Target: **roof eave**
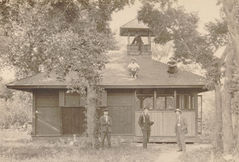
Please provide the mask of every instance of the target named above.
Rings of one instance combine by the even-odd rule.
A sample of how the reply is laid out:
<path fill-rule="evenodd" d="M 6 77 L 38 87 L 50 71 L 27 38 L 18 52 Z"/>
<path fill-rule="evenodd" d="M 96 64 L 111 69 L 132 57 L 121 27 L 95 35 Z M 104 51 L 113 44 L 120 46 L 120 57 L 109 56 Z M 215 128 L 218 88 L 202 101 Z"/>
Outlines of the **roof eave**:
<path fill-rule="evenodd" d="M 154 35 L 152 31 L 148 28 L 120 28 L 120 36 L 135 36 L 135 33 L 140 30 L 142 31 L 141 36 L 151 36 L 153 37 Z"/>
<path fill-rule="evenodd" d="M 133 89 L 142 88 L 191 88 L 204 89 L 205 85 L 107 85 L 102 84 L 101 87 L 106 88 L 110 88 L 114 89 L 121 88 L 129 88 Z M 23 90 L 40 89 L 50 89 L 48 88 L 55 89 L 66 89 L 67 87 L 67 85 L 6 85 L 8 89 Z M 205 91 L 207 91 L 206 88 Z"/>
<path fill-rule="evenodd" d="M 12 89 L 18 90 L 27 91 L 34 89 L 65 89 L 68 87 L 65 85 L 6 85 L 7 88 Z"/>

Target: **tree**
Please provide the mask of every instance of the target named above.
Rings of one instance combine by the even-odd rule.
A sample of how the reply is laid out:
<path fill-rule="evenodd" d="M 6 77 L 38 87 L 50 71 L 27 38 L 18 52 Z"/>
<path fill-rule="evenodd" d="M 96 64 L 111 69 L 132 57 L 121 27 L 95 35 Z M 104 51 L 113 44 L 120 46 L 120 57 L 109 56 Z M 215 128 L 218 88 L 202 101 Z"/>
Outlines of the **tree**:
<path fill-rule="evenodd" d="M 175 52 L 174 58 L 175 57 L 180 61 L 184 63 L 188 63 L 193 62 L 200 63 L 207 72 L 206 76 L 207 80 L 207 88 L 215 90 L 216 107 L 215 116 L 215 133 L 213 137 L 214 152 L 216 156 L 221 154 L 223 151 L 223 137 L 222 133 L 223 129 L 225 130 L 222 126 L 224 117 L 222 116 L 223 108 L 222 102 L 221 75 L 221 67 L 224 61 L 223 59 L 214 58 L 213 54 L 217 49 L 220 46 L 227 43 L 227 27 L 224 22 L 217 21 L 215 24 L 211 23 L 207 25 L 208 31 L 211 33 L 208 35 L 201 35 L 197 30 L 197 26 L 198 18 L 196 14 L 190 13 L 186 13 L 182 7 L 178 7 L 174 5 L 175 1 L 167 0 L 150 0 L 154 3 L 149 3 L 145 2 L 142 8 L 138 13 L 138 19 L 149 25 L 155 35 L 155 43 L 163 44 L 169 41 L 173 40 L 174 44 Z M 160 7 L 158 8 L 153 4 L 158 3 Z M 230 115 L 227 110 L 223 114 Z M 229 93 L 225 93 L 226 96 Z M 229 96 L 227 96 L 227 102 Z"/>
<path fill-rule="evenodd" d="M 227 68 L 226 66 L 228 75 L 227 79 L 229 83 L 233 81 L 234 79 L 234 83 L 236 81 L 238 77 L 239 57 L 239 48 L 238 50 L 239 41 L 239 2 L 234 0 L 219 0 L 219 4 L 220 2 L 222 4 L 222 8 L 224 15 L 226 23 L 227 22 L 229 38 L 229 44 L 231 45 L 232 51 L 228 56 L 230 59 L 229 58 L 227 62 L 228 64 Z M 236 98 L 233 100 L 237 100 L 239 99 L 237 94 L 238 88 L 238 83 L 237 86 L 233 88 L 234 89 L 230 91 L 233 92 L 234 96 L 233 98 Z M 238 144 L 239 142 L 237 141 L 237 151 L 238 153 L 239 146 Z M 233 63 L 235 68 L 233 70 L 233 67 L 232 69 Z M 234 70 L 234 75 L 232 75 L 232 74 Z M 239 129 L 235 130 L 238 131 L 238 130 Z M 235 139 L 238 140 L 238 139 L 239 138 Z M 235 102 L 234 105 L 236 104 Z"/>
<path fill-rule="evenodd" d="M 224 122 L 223 120 L 224 144 L 224 153 L 231 153 L 234 148 L 234 141 L 238 140 L 237 136 L 238 128 L 234 122 L 234 127 L 233 129 L 232 115 L 236 116 L 236 121 L 238 121 L 238 112 L 237 108 L 238 106 L 236 100 L 238 100 L 238 71 L 239 67 L 238 56 L 238 30 L 239 32 L 238 18 L 239 14 L 238 1 L 222 0 L 218 0 L 219 4 L 222 4 L 222 11 L 224 14 L 222 17 L 223 21 L 219 22 L 218 20 L 215 24 L 211 24 L 207 27 L 213 29 L 208 31 L 210 31 L 212 40 L 214 39 L 219 46 L 225 44 L 229 47 L 226 49 L 222 62 L 224 63 L 225 71 L 225 77 L 224 75 L 225 80 L 222 89 L 224 90 L 222 91 L 224 101 L 222 101 L 224 105 L 223 106 Z M 233 138 L 233 133 L 235 134 Z"/>
<path fill-rule="evenodd" d="M 8 89 L 7 88 L 4 84 L 3 82 L 3 78 L 1 76 L 0 79 L 0 98 L 5 100 L 6 101 L 12 97 L 13 95 L 12 91 Z"/>
<path fill-rule="evenodd" d="M 68 87 L 68 91 L 80 93 L 87 96 L 87 133 L 90 138 L 89 142 L 94 145 L 94 135 L 97 98 L 97 86 L 101 78 L 101 71 L 107 62 L 106 51 L 114 47 L 114 41 L 111 33 L 108 29 L 108 20 L 110 20 L 111 14 L 118 9 L 122 9 L 124 5 L 131 3 L 125 0 L 117 1 L 97 0 L 99 1 L 81 0 L 58 0 L 54 1 L 46 0 L 17 1 L 11 0 L 9 1 L 1 1 L 1 6 L 4 10 L 1 14 L 0 24 L 8 33 L 4 36 L 11 38 L 7 46 L 8 50 L 1 55 L 1 59 L 7 62 L 7 65 L 12 66 L 17 69 L 17 74 L 21 77 L 32 75 L 39 72 L 39 66 L 43 67 L 49 73 L 53 72 L 58 74 L 60 80 L 70 80 Z M 102 17 L 102 14 L 107 17 Z"/>
<path fill-rule="evenodd" d="M 183 61 L 185 64 L 189 60 L 196 62 L 201 62 L 203 66 L 208 66 L 212 58 L 212 51 L 206 40 L 206 37 L 202 36 L 197 30 L 197 26 L 198 18 L 196 14 L 190 13 L 186 13 L 182 7 L 174 8 L 170 5 L 163 4 L 167 2 L 166 1 L 162 1 L 163 6 L 169 6 L 167 7 L 160 7 L 158 10 L 153 3 L 145 3 L 141 9 L 138 13 L 138 19 L 149 25 L 152 30 L 156 36 L 155 35 L 154 43 L 164 44 L 172 40 L 173 40 L 174 44 L 175 52 L 175 56 L 179 61 Z M 172 3 L 170 0 L 170 4 Z M 159 2 L 159 0 L 156 1 Z"/>
<path fill-rule="evenodd" d="M 221 101 L 220 101 L 223 108 L 222 110 L 223 122 L 222 121 L 223 127 L 222 131 L 223 133 L 223 138 L 224 152 L 231 152 L 233 148 L 233 130 L 232 117 L 231 104 L 232 92 L 228 89 L 230 89 L 231 85 L 230 81 L 232 77 L 232 73 L 230 69 L 233 60 L 232 54 L 233 52 L 229 43 L 228 29 L 227 22 L 223 20 L 216 20 L 215 22 L 211 22 L 206 25 L 206 28 L 209 32 L 208 38 L 210 42 L 214 47 L 216 49 L 217 49 L 222 46 L 227 46 L 222 57 L 220 61 L 221 62 L 219 68 L 223 67 L 222 66 L 226 67 L 226 71 L 225 69 L 224 74 L 222 77 L 225 78 L 220 87 Z"/>

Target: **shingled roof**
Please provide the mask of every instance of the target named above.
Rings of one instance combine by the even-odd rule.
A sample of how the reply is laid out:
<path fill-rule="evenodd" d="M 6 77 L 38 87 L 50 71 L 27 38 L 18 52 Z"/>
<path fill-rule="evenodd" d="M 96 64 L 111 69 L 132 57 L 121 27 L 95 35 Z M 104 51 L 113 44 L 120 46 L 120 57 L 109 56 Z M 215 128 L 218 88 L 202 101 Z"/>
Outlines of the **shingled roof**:
<path fill-rule="evenodd" d="M 139 19 L 136 18 L 132 20 L 121 26 L 121 28 L 134 29 L 149 29 L 149 27 L 145 24 L 142 22 L 137 20 Z"/>
<path fill-rule="evenodd" d="M 111 53 L 110 56 L 110 60 L 102 74 L 103 78 L 100 85 L 106 88 L 191 88 L 198 88 L 202 89 L 205 84 L 203 77 L 192 73 L 180 70 L 174 75 L 170 76 L 167 71 L 168 66 L 166 64 L 153 60 L 152 60 L 150 56 L 137 56 L 135 57 L 140 67 L 139 75 L 137 79 L 130 78 L 127 68 L 131 58 L 125 54 Z M 39 88 L 66 88 L 69 82 L 67 80 L 64 82 L 57 80 L 57 75 L 54 73 L 49 74 L 49 76 L 45 73 L 39 73 L 37 75 L 20 80 L 11 83 L 6 86 L 14 89 L 22 89 L 20 90 Z"/>
<path fill-rule="evenodd" d="M 152 37 L 153 35 L 153 33 L 152 32 L 147 25 L 140 21 L 139 22 L 137 18 L 134 19 L 125 24 L 120 27 L 120 36 L 135 36 L 135 33 L 139 32 L 141 35 L 142 36 L 148 36 L 150 34 Z"/>

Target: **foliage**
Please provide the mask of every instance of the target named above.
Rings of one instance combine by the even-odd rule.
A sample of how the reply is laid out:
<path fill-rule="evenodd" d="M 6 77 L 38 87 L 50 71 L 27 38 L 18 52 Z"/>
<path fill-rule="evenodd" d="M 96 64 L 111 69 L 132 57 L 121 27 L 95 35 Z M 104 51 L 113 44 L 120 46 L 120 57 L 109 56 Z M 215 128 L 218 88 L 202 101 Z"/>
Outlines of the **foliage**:
<path fill-rule="evenodd" d="M 155 4 L 149 3 L 145 3 L 141 9 L 138 13 L 138 19 L 149 25 L 152 30 L 156 36 L 154 40 L 155 43 L 164 44 L 168 42 L 173 40 L 174 44 L 175 52 L 175 57 L 180 61 L 187 63 L 192 61 L 194 62 L 201 63 L 204 68 L 209 65 L 212 59 L 212 50 L 207 41 L 206 37 L 201 35 L 197 30 L 197 26 L 198 18 L 196 14 L 192 13 L 186 13 L 182 7 L 171 7 L 163 8 L 161 7 L 157 8 Z"/>
<path fill-rule="evenodd" d="M 31 121 L 31 98 L 30 94 L 22 92 L 15 92 L 13 96 L 10 99 L 6 100 L 0 100 L 0 105 L 1 103 L 0 110 L 0 128 L 10 128 L 14 126 L 18 127 L 17 128 L 22 126 L 28 122 Z"/>
<path fill-rule="evenodd" d="M 228 31 L 227 22 L 225 21 L 216 19 L 215 22 L 209 22 L 209 23 L 205 25 L 205 27 L 209 34 L 206 36 L 208 36 L 208 40 L 210 44 L 214 46 L 215 49 L 219 49 L 217 48 L 224 46 L 228 43 Z"/>
<path fill-rule="evenodd" d="M 115 11 L 122 9 L 125 5 L 133 3 L 133 0 L 122 0 L 118 1 L 110 0 L 99 0 L 95 1 L 87 0 L 53 0 L 45 0 L 17 1 L 12 0 L 8 1 L 2 1 L 0 7 L 5 10 L 1 14 L 0 24 L 6 31 L 10 31 L 5 36 L 11 38 L 7 46 L 8 50 L 1 55 L 1 59 L 5 60 L 9 66 L 16 67 L 18 74 L 21 78 L 26 76 L 35 74 L 39 72 L 39 66 L 49 72 L 53 72 L 58 74 L 58 79 L 68 81 L 68 87 L 69 91 L 83 94 L 87 94 L 87 127 L 88 135 L 92 137 L 95 125 L 96 99 L 97 84 L 101 78 L 101 72 L 107 62 L 106 52 L 114 47 L 114 42 L 111 31 L 109 29 L 108 22 L 111 18 L 111 14 Z"/>
<path fill-rule="evenodd" d="M 111 31 L 108 23 L 111 19 L 111 16 L 113 12 L 116 12 L 124 8 L 124 6 L 128 5 L 133 4 L 135 0 L 94 0 L 92 4 L 88 2 L 86 3 L 84 3 L 85 2 L 81 0 L 77 0 L 81 3 L 83 2 L 84 4 L 84 8 L 85 6 L 88 10 L 90 15 L 89 18 L 96 22 L 97 30 L 97 31 L 102 32 L 106 32 L 106 33 Z"/>
<path fill-rule="evenodd" d="M 79 71 L 79 66 L 95 65 L 92 68 L 101 69 L 106 59 L 103 54 L 105 48 L 110 47 L 111 35 L 101 34 L 96 31 L 94 23 L 88 21 L 88 17 L 86 12 L 72 3 L 66 5 L 63 1 L 58 3 L 36 4 L 32 6 L 27 3 L 19 4 L 18 3 L 11 6 L 11 11 L 15 11 L 17 13 L 16 20 L 9 20 L 12 31 L 11 36 L 11 41 L 8 46 L 10 53 L 5 53 L 4 60 L 8 61 L 9 65 L 16 67 L 24 74 L 33 75 L 31 74 L 39 72 L 39 66 L 42 65 L 49 71 L 58 67 L 60 67 L 60 72 L 63 67 L 69 67 L 64 69 L 64 72 L 71 70 L 69 65 L 78 65 L 78 70 L 76 67 L 72 67 L 74 71 Z M 80 69 L 82 73 L 87 70 L 84 66 Z M 87 73 L 95 75 L 94 70 Z M 71 12 L 71 17 L 66 13 Z M 64 65 L 62 65 L 63 59 L 64 61 Z M 14 17 L 11 12 L 11 17 Z M 77 61 L 81 61 L 82 58 L 82 62 L 75 62 Z M 109 39 L 102 39 L 104 38 L 109 38 Z"/>
<path fill-rule="evenodd" d="M 3 99 L 7 100 L 7 99 L 11 98 L 13 94 L 11 90 L 7 89 L 7 88 L 4 84 L 2 77 L 0 77 L 0 98 Z"/>
<path fill-rule="evenodd" d="M 118 142 L 113 137 L 112 142 L 113 147 L 111 149 L 97 150 L 84 147 L 84 138 L 76 139 L 77 144 L 72 144 L 73 138 L 71 137 L 59 140 L 48 139 L 50 141 L 45 141 L 41 140 L 32 142 L 26 134 L 27 133 L 13 130 L 4 130 L 0 132 L 1 139 L 0 140 L 1 144 L 0 151 L 0 161 L 10 161 L 17 162 L 21 161 L 28 162 L 49 162 L 47 161 L 56 162 L 63 162 L 70 161 L 74 162 L 81 161 L 88 162 L 97 161 L 101 162 L 110 161 L 116 161 L 120 162 L 131 161 L 154 161 L 159 157 L 159 153 L 164 150 L 169 149 L 175 150 L 174 146 L 170 145 L 160 145 L 164 149 L 158 149 L 159 145 L 156 148 L 148 148 L 147 150 L 143 150 L 141 144 L 127 143 L 122 143 Z"/>
<path fill-rule="evenodd" d="M 221 72 L 219 66 L 220 60 L 214 57 L 213 53 L 216 49 L 214 40 L 216 39 L 216 32 L 221 31 L 221 27 L 225 27 L 222 25 L 218 27 L 218 24 L 209 23 L 207 28 L 210 32 L 214 31 L 214 33 L 206 35 L 201 35 L 197 30 L 197 25 L 199 18 L 195 13 L 187 13 L 183 7 L 179 7 L 174 5 L 174 1 L 166 0 L 153 0 L 152 3 L 147 3 L 146 1 L 141 9 L 138 13 L 138 19 L 149 25 L 152 30 L 156 36 L 154 42 L 158 44 L 164 44 L 173 41 L 175 50 L 174 55 L 177 59 L 177 61 L 185 64 L 189 64 L 196 63 L 200 64 L 202 68 L 206 70 L 207 88 L 214 89 L 215 84 L 218 84 L 221 76 Z M 225 36 L 218 40 L 222 41 Z M 161 5 L 165 3 L 165 1 L 167 5 Z M 160 4 L 158 8 L 156 4 Z"/>

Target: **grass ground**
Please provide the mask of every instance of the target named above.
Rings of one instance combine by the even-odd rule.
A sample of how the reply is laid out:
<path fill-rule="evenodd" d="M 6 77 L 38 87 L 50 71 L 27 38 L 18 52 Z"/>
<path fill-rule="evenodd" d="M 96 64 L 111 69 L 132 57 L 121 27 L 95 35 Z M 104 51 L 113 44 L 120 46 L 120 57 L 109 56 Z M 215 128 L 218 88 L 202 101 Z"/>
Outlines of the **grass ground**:
<path fill-rule="evenodd" d="M 71 143 L 62 141 L 54 142 L 50 142 L 36 141 L 32 142 L 30 136 L 25 132 L 14 130 L 0 130 L 0 162 L 19 162 L 23 161 L 26 162 L 96 162 L 151 162 L 155 161 L 164 162 L 180 162 L 178 161 L 190 162 L 186 160 L 192 158 L 176 151 L 176 144 L 149 144 L 148 149 L 142 149 L 142 143 L 125 143 L 113 144 L 111 149 L 98 150 L 72 145 Z M 188 145 L 189 150 L 191 151 L 195 148 L 200 148 L 199 145 Z"/>

